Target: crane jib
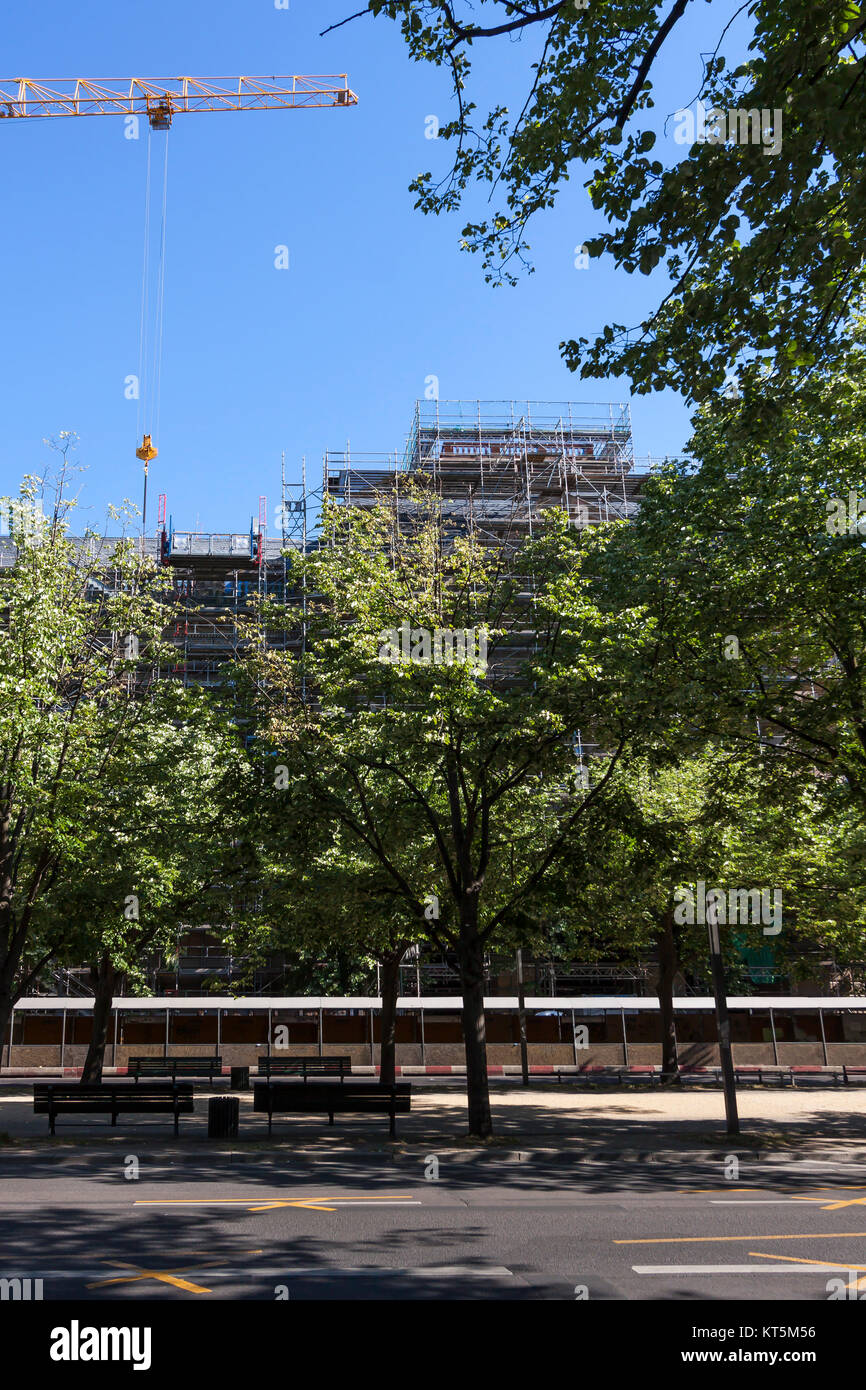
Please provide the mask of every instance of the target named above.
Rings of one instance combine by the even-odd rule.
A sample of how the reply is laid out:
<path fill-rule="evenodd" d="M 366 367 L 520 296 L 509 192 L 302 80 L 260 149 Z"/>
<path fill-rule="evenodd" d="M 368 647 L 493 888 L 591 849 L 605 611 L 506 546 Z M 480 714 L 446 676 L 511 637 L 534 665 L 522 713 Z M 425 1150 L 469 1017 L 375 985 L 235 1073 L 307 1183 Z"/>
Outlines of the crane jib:
<path fill-rule="evenodd" d="M 209 111 L 295 109 L 319 107 L 346 107 L 358 104 L 358 97 L 349 86 L 346 74 L 318 76 L 302 75 L 268 77 L 124 79 L 122 83 L 72 79 L 48 83 L 31 79 L 0 79 L 0 119 L 67 117 L 107 114 L 145 114 L 155 129 L 167 129 L 175 114 Z"/>

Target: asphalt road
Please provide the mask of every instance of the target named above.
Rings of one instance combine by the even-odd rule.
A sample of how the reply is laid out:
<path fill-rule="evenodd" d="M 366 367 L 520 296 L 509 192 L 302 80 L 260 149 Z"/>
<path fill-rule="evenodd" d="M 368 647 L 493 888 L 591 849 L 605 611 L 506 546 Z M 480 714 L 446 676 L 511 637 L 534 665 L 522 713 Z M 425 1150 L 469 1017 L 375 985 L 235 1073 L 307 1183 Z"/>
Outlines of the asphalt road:
<path fill-rule="evenodd" d="M 0 1157 L 0 1279 L 41 1279 L 43 1300 L 304 1300 L 317 1299 L 600 1300 L 826 1300 L 845 1286 L 866 1294 L 866 1164 L 742 1163 L 737 1177 L 726 1178 L 724 1161 L 584 1161 L 563 1154 L 549 1161 L 509 1162 L 493 1154 L 440 1160 L 438 1179 L 428 1159 L 375 1154 L 310 1159 L 273 1153 L 140 1155 L 137 1179 L 126 1177 L 135 1146 L 84 1152 L 10 1152 Z"/>

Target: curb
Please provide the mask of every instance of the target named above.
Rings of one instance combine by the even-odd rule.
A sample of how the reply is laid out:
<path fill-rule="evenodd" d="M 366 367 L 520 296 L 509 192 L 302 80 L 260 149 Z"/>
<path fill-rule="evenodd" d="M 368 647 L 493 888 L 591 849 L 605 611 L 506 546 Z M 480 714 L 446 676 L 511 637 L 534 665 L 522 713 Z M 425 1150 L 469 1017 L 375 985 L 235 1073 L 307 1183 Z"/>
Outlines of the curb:
<path fill-rule="evenodd" d="M 78 1078 L 82 1072 L 82 1067 L 52 1067 L 36 1068 L 2 1067 L 0 1071 L 0 1079 L 61 1077 Z M 394 1067 L 397 1076 L 449 1076 L 466 1077 L 466 1065 L 415 1065 L 407 1064 Z M 560 1065 L 532 1065 L 529 1069 L 530 1075 L 580 1074 L 582 1068 L 564 1064 Z M 520 1065 L 488 1065 L 488 1076 L 522 1076 Z M 361 1064 L 352 1066 L 352 1075 L 367 1076 L 379 1075 L 379 1066 Z M 109 1067 L 103 1067 L 103 1076 L 127 1076 L 129 1071 L 124 1067 Z M 230 1077 L 231 1067 L 223 1067 L 222 1077 Z M 251 1079 L 258 1075 L 251 1065 L 250 1070 Z"/>

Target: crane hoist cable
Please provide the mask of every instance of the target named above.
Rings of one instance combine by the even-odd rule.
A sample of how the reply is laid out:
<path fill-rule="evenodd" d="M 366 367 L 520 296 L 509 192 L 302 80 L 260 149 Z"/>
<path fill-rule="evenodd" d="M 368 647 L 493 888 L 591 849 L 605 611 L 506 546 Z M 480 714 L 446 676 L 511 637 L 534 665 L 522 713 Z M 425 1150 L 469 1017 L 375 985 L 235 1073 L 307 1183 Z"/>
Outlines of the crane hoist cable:
<path fill-rule="evenodd" d="M 157 314 L 155 356 L 155 398 L 154 407 L 157 438 L 159 434 L 161 408 L 161 383 L 163 359 L 166 256 L 168 165 L 169 142 L 167 133 L 164 142 L 164 158 L 162 202 L 160 232 L 160 254 L 157 299 Z"/>
<path fill-rule="evenodd" d="M 149 122 L 145 214 L 145 248 L 143 265 L 136 439 L 142 431 L 142 441 L 135 454 L 144 464 L 143 537 L 146 525 L 148 465 L 158 452 L 153 443 L 154 431 L 158 436 L 164 327 L 165 252 L 168 152 L 164 146 L 162 214 L 152 356 L 149 347 L 150 332 L 151 142 L 152 131 L 168 132 L 176 115 L 199 112 L 305 109 L 327 107 L 348 109 L 359 102 L 344 73 L 327 75 L 253 76 L 203 78 L 185 77 L 96 81 L 79 78 L 44 81 L 0 78 L 0 125 L 12 126 L 23 120 L 123 114 L 129 122 L 144 118 Z"/>
<path fill-rule="evenodd" d="M 168 136 L 166 131 L 163 147 L 162 188 L 159 234 L 159 250 L 154 301 L 151 307 L 151 252 L 154 233 L 152 219 L 154 174 L 151 144 L 152 128 L 148 133 L 146 176 L 139 356 L 139 405 L 136 435 L 142 433 L 142 442 L 136 449 L 136 455 L 144 464 L 142 520 L 142 536 L 146 536 L 148 474 L 150 461 L 158 456 L 158 450 L 153 443 L 153 436 L 159 437 L 161 409 L 161 383 L 164 342 L 167 204 L 168 174 Z"/>
<path fill-rule="evenodd" d="M 149 244 L 151 169 L 151 139 L 149 131 L 147 142 L 145 186 L 143 257 L 142 265 L 138 373 L 138 403 L 136 427 L 136 439 L 142 432 L 142 389 L 144 378 L 147 311 L 147 302 L 149 255 Z"/>

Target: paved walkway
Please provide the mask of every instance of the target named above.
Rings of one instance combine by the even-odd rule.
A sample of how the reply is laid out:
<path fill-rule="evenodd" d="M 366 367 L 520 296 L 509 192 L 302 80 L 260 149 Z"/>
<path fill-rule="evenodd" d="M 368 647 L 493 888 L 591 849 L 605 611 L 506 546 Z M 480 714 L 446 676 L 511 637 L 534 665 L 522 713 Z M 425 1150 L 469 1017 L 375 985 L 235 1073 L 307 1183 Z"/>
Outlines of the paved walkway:
<path fill-rule="evenodd" d="M 736 1144 L 726 1134 L 722 1093 L 718 1091 L 588 1093 L 566 1083 L 541 1084 L 528 1088 L 502 1081 L 490 1090 L 497 1146 L 512 1151 L 576 1150 L 589 1155 L 605 1152 L 650 1154 L 667 1150 L 705 1152 Z M 788 1090 L 755 1087 L 738 1092 L 742 1147 L 772 1151 L 780 1148 L 838 1155 L 842 1148 L 853 1156 L 860 1147 L 866 1154 L 866 1089 L 832 1090 L 823 1088 Z M 32 1085 L 7 1080 L 0 1089 L 0 1143 L 127 1143 L 134 1133 L 136 1141 L 170 1148 L 175 1143 L 168 1117 L 122 1116 L 113 1130 L 103 1116 L 59 1117 L 57 1139 L 48 1139 L 46 1118 L 32 1113 Z M 347 1147 L 389 1147 L 386 1121 L 379 1117 L 339 1116 L 331 1129 L 325 1117 L 291 1116 L 275 1123 L 272 1141 L 268 1140 L 266 1118 L 252 1112 L 252 1094 L 240 1093 L 240 1137 L 233 1146 L 269 1144 L 331 1152 Z M 466 1101 L 462 1087 L 455 1083 L 446 1088 L 428 1080 L 413 1087 L 412 1115 L 398 1119 L 399 1147 L 431 1145 L 475 1148 L 466 1137 Z M 207 1101 L 214 1093 L 203 1085 L 197 1092 L 195 1116 L 180 1118 L 180 1145 L 206 1143 Z"/>

